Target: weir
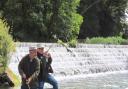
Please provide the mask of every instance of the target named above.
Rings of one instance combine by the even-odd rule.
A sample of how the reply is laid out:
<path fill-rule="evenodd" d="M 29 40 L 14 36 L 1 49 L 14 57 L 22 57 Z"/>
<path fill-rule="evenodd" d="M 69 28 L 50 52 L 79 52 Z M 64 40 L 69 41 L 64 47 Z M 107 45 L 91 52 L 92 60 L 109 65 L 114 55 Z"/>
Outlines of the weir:
<path fill-rule="evenodd" d="M 89 75 L 103 73 L 103 74 L 112 72 L 128 70 L 128 45 L 115 45 L 105 44 L 107 45 L 101 44 L 79 44 L 75 47 L 77 48 L 70 48 L 69 46 L 68 50 L 63 46 L 59 44 L 55 43 L 40 43 L 40 44 L 44 46 L 46 51 L 50 46 L 52 48 L 48 51 L 51 53 L 53 60 L 52 64 L 54 71 L 54 76 L 59 79 L 57 80 L 65 79 L 83 77 Z M 16 52 L 12 53 L 11 59 L 9 65 L 9 66 L 14 73 L 18 75 L 18 71 L 17 67 L 19 62 L 23 56 L 25 56 L 28 52 L 29 45 L 30 46 L 36 46 L 38 43 L 16 43 Z"/>

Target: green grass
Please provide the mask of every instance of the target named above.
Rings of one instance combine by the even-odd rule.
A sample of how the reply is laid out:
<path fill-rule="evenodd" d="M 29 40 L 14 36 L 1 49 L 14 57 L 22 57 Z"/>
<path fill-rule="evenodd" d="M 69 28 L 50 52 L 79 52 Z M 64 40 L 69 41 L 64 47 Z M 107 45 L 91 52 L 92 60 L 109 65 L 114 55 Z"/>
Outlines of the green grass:
<path fill-rule="evenodd" d="M 101 37 L 95 37 L 90 39 L 88 39 L 90 38 L 86 39 L 85 43 L 92 44 L 112 44 L 119 45 L 126 41 L 126 40 L 121 37 L 105 37 L 107 38 Z"/>
<path fill-rule="evenodd" d="M 0 73 L 6 72 L 8 76 L 11 80 L 11 82 L 12 80 L 15 85 L 15 87 L 18 87 L 20 84 L 20 78 L 16 75 L 8 68 L 5 70 L 4 71 L 4 67 L 0 67 Z M 1 87 L 0 85 L 0 89 L 8 89 L 9 85 L 5 84 L 4 83 Z"/>
<path fill-rule="evenodd" d="M 20 78 L 16 75 L 8 68 L 7 67 L 6 72 L 11 80 L 12 80 L 15 85 L 15 86 L 19 86 L 20 84 Z"/>

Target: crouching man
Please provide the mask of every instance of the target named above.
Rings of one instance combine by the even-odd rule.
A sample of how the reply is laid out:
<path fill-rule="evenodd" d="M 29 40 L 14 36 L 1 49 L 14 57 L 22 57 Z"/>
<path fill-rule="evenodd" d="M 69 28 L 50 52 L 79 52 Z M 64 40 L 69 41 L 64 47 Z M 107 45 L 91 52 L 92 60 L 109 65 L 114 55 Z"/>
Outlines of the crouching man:
<path fill-rule="evenodd" d="M 21 89 L 38 89 L 39 85 L 38 87 L 38 77 L 40 70 L 40 62 L 38 58 L 37 57 L 37 51 L 35 47 L 30 47 L 29 50 L 29 54 L 28 54 L 24 57 L 22 58 L 18 66 L 18 69 L 22 79 Z"/>

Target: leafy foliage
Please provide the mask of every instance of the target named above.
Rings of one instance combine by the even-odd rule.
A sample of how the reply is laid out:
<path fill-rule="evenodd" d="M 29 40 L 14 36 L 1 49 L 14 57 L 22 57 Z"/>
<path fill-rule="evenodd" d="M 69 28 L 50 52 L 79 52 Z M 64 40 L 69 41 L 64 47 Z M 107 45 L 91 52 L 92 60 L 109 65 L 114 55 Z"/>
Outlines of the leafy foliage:
<path fill-rule="evenodd" d="M 42 14 L 43 14 L 44 7 L 42 7 L 42 5 L 43 1 L 42 3 L 40 0 L 8 0 L 5 5 L 5 8 L 3 10 L 4 12 L 3 16 L 4 16 L 11 27 L 9 32 L 14 36 L 12 37 L 16 40 L 23 41 L 34 41 L 34 40 L 36 41 L 41 39 L 42 38 L 42 34 L 40 33 L 46 34 L 41 31 L 44 31 L 46 27 L 45 28 L 44 22 L 44 18 Z"/>
<path fill-rule="evenodd" d="M 82 18 L 78 13 L 77 15 L 76 9 L 79 4 L 79 0 L 39 0 L 6 0 L 3 10 L 3 17 L 6 18 L 7 21 L 11 27 L 9 31 L 13 36 L 13 37 L 15 40 L 24 41 L 34 41 L 41 42 L 52 41 L 56 41 L 57 38 L 62 40 L 65 41 L 65 42 L 74 38 L 77 38 L 78 32 L 79 34 L 79 28 L 82 22 Z"/>
<path fill-rule="evenodd" d="M 117 45 L 121 44 L 127 40 L 120 38 L 122 37 L 106 37 L 108 38 L 100 37 L 96 37 L 89 39 L 89 37 L 86 41 L 86 43 L 91 44 L 117 44 Z"/>
<path fill-rule="evenodd" d="M 8 28 L 7 25 L 4 21 L 3 22 L 0 18 L 0 64 L 4 67 L 4 71 L 6 69 L 8 61 L 9 61 L 9 53 L 13 51 L 14 51 L 14 46 L 15 46 L 13 42 L 12 38 L 8 33 L 9 26 Z"/>
<path fill-rule="evenodd" d="M 79 4 L 79 0 L 61 0 L 61 1 L 57 0 L 53 7 L 54 7 L 53 15 L 51 16 L 53 16 L 51 20 L 52 24 L 50 26 L 50 31 L 52 32 L 53 36 L 55 36 L 59 39 L 60 39 L 65 42 L 69 41 L 74 38 L 77 38 L 80 28 L 80 26 L 82 22 L 82 18 L 78 13 L 77 15 L 76 9 Z M 56 2 L 58 1 L 58 3 Z"/>
<path fill-rule="evenodd" d="M 76 47 L 78 42 L 77 41 L 76 39 L 72 39 L 72 40 L 68 42 L 68 43 L 70 47 L 74 47 L 75 48 Z"/>
<path fill-rule="evenodd" d="M 80 36 L 78 37 L 83 39 L 87 37 L 96 37 L 100 36 L 104 37 L 113 36 L 118 36 L 123 29 L 123 26 L 121 22 L 121 18 L 124 17 L 126 6 L 127 8 L 127 3 L 128 1 L 126 0 L 81 0 L 81 3 L 79 9 L 79 13 L 81 13 L 83 17 L 84 15 L 84 20 L 81 26 L 81 30 L 79 35 Z"/>
<path fill-rule="evenodd" d="M 9 34 L 10 32 L 15 40 L 15 41 L 19 40 L 17 41 L 46 42 L 57 41 L 57 39 L 61 39 L 62 41 L 67 42 L 77 38 L 81 39 L 85 39 L 87 37 L 96 37 L 103 36 L 101 37 L 115 36 L 119 36 L 120 32 L 122 32 L 124 26 L 121 22 L 121 18 L 125 17 L 124 16 L 124 12 L 127 5 L 128 0 L 1 0 L 0 3 L 0 9 L 4 19 L 5 17 L 7 21 L 10 26 Z M 78 14 L 76 10 L 78 10 L 78 11 L 81 15 Z M 80 7 L 78 9 L 78 7 L 80 3 Z"/>

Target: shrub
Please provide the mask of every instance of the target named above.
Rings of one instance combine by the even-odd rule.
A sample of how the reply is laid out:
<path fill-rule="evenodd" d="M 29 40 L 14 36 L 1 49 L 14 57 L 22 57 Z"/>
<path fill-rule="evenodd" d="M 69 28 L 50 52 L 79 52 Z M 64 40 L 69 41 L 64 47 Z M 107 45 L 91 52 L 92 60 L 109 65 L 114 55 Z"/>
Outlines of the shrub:
<path fill-rule="evenodd" d="M 124 41 L 125 43 L 125 39 L 124 39 L 120 37 L 109 37 L 105 38 L 101 37 L 96 37 L 89 39 L 89 37 L 86 41 L 86 43 L 93 44 L 114 44 L 118 45 L 123 43 Z"/>
<path fill-rule="evenodd" d="M 126 41 L 121 42 L 121 45 L 128 45 L 128 40 L 124 40 Z"/>
<path fill-rule="evenodd" d="M 15 47 L 14 48 L 14 43 L 11 36 L 8 34 L 8 30 L 9 28 L 5 22 L 0 19 L 0 65 L 3 67 L 0 67 L 0 72 L 6 71 L 5 70 L 7 66 L 7 64 L 9 60 L 9 53 L 13 51 L 14 51 Z"/>
<path fill-rule="evenodd" d="M 72 40 L 68 42 L 68 43 L 70 47 L 74 47 L 75 48 L 77 44 L 77 40 L 76 39 L 72 39 Z"/>

